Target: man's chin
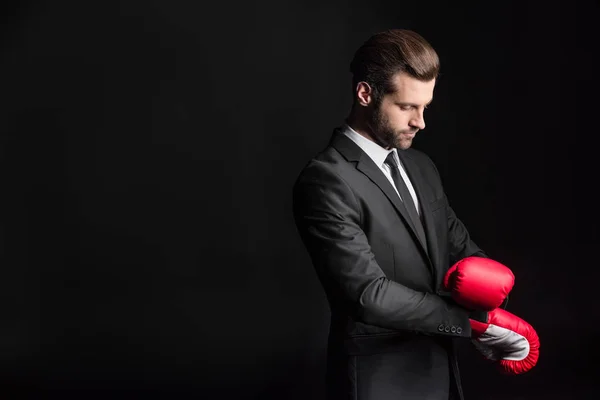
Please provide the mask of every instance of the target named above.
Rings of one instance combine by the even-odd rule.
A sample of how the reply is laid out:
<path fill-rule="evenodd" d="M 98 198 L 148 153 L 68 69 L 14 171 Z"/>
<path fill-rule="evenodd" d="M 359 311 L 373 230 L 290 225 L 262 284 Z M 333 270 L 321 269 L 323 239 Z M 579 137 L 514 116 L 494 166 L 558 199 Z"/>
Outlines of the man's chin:
<path fill-rule="evenodd" d="M 412 143 L 412 139 L 408 139 L 404 138 L 403 139 L 396 141 L 396 145 L 395 147 L 400 150 L 405 150 L 411 147 Z"/>

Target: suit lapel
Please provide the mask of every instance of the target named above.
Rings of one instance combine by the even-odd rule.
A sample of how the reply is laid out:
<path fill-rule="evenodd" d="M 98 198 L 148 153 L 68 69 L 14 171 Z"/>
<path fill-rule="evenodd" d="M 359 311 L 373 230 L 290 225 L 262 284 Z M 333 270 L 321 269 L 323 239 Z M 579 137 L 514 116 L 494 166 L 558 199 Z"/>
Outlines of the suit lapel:
<path fill-rule="evenodd" d="M 389 181 L 381 171 L 369 157 L 364 157 L 357 163 L 357 169 L 368 177 L 383 191 L 387 198 L 391 201 L 395 208 L 402 217 L 406 225 L 408 225 L 416 240 L 420 243 L 423 250 L 427 251 L 425 244 L 420 240 L 415 227 L 402 201 Z"/>
<path fill-rule="evenodd" d="M 392 185 L 383 173 L 370 157 L 364 153 L 360 147 L 338 130 L 336 130 L 330 143 L 334 147 L 350 161 L 357 161 L 356 168 L 368 177 L 374 183 L 378 186 L 390 201 L 401 216 L 410 231 L 428 258 L 428 248 L 420 239 L 404 205 Z M 431 236 L 429 230 L 426 231 L 427 236 Z"/>
<path fill-rule="evenodd" d="M 421 209 L 422 218 L 424 223 L 424 227 L 427 238 L 428 250 L 432 264 L 434 267 L 434 278 L 436 283 L 441 269 L 437 256 L 439 250 L 433 217 L 433 214 L 430 207 L 430 199 L 424 198 L 423 193 L 426 193 L 423 187 L 424 183 L 424 180 L 419 168 L 415 161 L 404 151 L 398 150 L 399 157 L 402 162 L 411 182 L 414 187 Z"/>

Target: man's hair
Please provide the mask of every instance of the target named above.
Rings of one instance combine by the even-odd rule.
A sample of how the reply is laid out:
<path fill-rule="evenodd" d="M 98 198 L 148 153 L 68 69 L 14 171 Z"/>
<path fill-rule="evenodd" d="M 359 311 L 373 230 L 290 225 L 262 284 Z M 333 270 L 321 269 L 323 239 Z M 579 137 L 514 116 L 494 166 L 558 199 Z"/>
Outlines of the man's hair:
<path fill-rule="evenodd" d="M 373 99 L 376 104 L 380 102 L 384 95 L 395 91 L 391 78 L 398 72 L 403 72 L 414 78 L 423 81 L 429 81 L 438 77 L 440 65 L 438 55 L 431 45 L 421 36 L 413 31 L 402 29 L 391 29 L 373 35 L 357 50 L 350 65 L 350 71 L 353 75 L 353 95 L 355 99 L 355 91 L 358 83 L 363 81 L 369 84 L 373 91 Z"/>

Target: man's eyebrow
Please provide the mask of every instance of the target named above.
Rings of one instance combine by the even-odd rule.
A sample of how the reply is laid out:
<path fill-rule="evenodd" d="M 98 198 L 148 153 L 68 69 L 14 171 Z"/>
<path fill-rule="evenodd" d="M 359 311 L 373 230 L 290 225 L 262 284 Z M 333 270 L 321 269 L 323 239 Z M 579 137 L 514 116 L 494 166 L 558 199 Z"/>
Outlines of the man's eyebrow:
<path fill-rule="evenodd" d="M 398 102 L 399 106 L 400 105 L 408 106 L 419 107 L 419 105 L 415 103 L 405 102 Z M 425 104 L 425 106 L 427 106 L 431 104 L 433 100 L 432 98 L 430 101 Z"/>

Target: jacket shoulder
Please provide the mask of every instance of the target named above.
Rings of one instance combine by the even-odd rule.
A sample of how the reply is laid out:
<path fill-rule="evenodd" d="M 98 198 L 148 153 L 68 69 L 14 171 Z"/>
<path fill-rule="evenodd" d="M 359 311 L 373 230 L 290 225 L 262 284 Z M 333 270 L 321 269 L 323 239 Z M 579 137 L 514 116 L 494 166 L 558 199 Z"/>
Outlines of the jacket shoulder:
<path fill-rule="evenodd" d="M 439 177 L 440 175 L 437 166 L 431 157 L 424 152 L 420 150 L 412 148 L 406 149 L 407 156 L 411 158 L 419 167 L 420 168 L 434 173 L 435 176 Z"/>
<path fill-rule="evenodd" d="M 410 148 L 406 150 L 406 154 L 417 163 L 420 165 L 434 164 L 433 160 L 426 153 L 421 150 L 416 149 L 411 147 L 412 148 Z"/>
<path fill-rule="evenodd" d="M 341 177 L 350 166 L 350 164 L 333 146 L 328 146 L 313 157 L 302 167 L 296 180 L 296 183 L 303 180 L 309 180 L 320 179 L 324 176 L 339 176 Z"/>

